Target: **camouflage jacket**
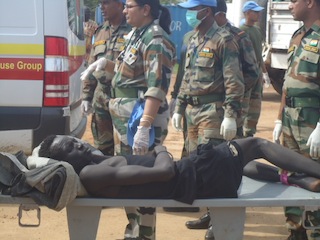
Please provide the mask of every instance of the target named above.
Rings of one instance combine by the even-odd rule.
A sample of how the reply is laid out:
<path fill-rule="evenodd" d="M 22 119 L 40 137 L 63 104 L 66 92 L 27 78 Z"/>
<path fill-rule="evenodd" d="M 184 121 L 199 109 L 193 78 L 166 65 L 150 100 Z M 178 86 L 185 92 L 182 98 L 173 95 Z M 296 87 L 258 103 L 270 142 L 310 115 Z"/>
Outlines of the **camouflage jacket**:
<path fill-rule="evenodd" d="M 224 116 L 238 118 L 241 111 L 241 103 L 244 92 L 244 82 L 241 69 L 241 65 L 239 59 L 239 49 L 233 36 L 226 30 L 218 27 L 218 26 L 215 22 L 204 36 L 200 38 L 197 31 L 191 38 L 187 50 L 185 67 L 185 71 L 175 111 L 183 115 L 187 105 L 186 98 L 189 96 L 214 95 L 220 95 L 224 100 Z"/>
<path fill-rule="evenodd" d="M 130 38 L 124 50 L 120 54 L 116 62 L 116 73 L 112 81 L 113 88 L 147 88 L 145 95 L 156 98 L 164 102 L 169 88 L 172 69 L 176 59 L 175 45 L 171 41 L 167 33 L 155 21 L 150 24 L 141 28 L 135 29 Z"/>
<path fill-rule="evenodd" d="M 242 66 L 242 70 L 245 86 L 245 92 L 251 89 L 259 79 L 259 72 L 260 74 L 259 66 L 257 60 L 252 43 L 249 37 L 246 32 L 239 29 L 239 28 L 232 26 L 229 22 L 223 27 L 227 30 L 233 35 L 239 48 L 240 54 L 240 61 Z"/>
<path fill-rule="evenodd" d="M 131 26 L 124 21 L 119 25 L 117 29 L 112 29 L 112 27 L 107 20 L 104 24 L 97 29 L 94 38 L 94 43 L 93 43 L 88 63 L 90 64 L 92 63 L 101 57 L 105 57 L 113 62 L 118 57 L 119 53 L 123 50 L 125 42 L 125 37 L 131 30 Z M 82 99 L 90 101 L 93 99 L 94 93 L 98 83 L 102 85 L 98 87 L 101 87 L 102 91 L 106 88 L 110 87 L 113 74 L 106 72 L 104 76 L 98 79 L 91 75 L 89 80 L 84 81 L 83 86 L 83 90 Z"/>
<path fill-rule="evenodd" d="M 304 25 L 294 33 L 291 40 L 290 47 L 288 50 L 288 68 L 285 75 L 285 81 L 283 87 L 285 91 L 287 96 L 292 97 L 320 97 L 320 20 L 316 20 L 313 24 L 310 29 L 306 32 Z"/>

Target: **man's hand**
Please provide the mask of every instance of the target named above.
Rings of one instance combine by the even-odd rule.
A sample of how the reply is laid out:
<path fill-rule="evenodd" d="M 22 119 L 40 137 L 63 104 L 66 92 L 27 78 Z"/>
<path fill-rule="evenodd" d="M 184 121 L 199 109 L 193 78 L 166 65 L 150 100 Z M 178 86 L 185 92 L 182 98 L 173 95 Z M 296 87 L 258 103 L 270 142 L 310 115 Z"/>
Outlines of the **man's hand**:
<path fill-rule="evenodd" d="M 132 147 L 134 156 L 135 155 L 144 155 L 148 152 L 149 144 L 149 140 L 150 136 L 149 135 L 150 127 L 141 126 L 137 126 L 137 131 L 134 137 L 134 142 Z"/>
<path fill-rule="evenodd" d="M 81 104 L 81 109 L 83 114 L 88 115 L 93 112 L 91 102 L 87 101 L 88 100 L 83 100 Z"/>
<path fill-rule="evenodd" d="M 100 58 L 88 66 L 87 69 L 80 74 L 81 75 L 80 79 L 83 81 L 88 79 L 90 75 L 91 74 L 95 71 L 101 70 L 105 70 L 105 68 L 107 64 L 108 60 L 106 58 L 102 57 L 103 58 Z"/>
<path fill-rule="evenodd" d="M 235 118 L 233 118 L 225 117 L 223 121 L 222 122 L 220 130 L 220 135 L 222 135 L 224 139 L 228 141 L 233 139 L 234 138 L 235 138 L 237 130 L 237 127 Z"/>
<path fill-rule="evenodd" d="M 181 121 L 182 119 L 182 115 L 178 113 L 174 113 L 172 117 L 172 124 L 173 128 L 177 131 L 182 131 Z"/>
<path fill-rule="evenodd" d="M 282 132 L 282 121 L 280 120 L 276 120 L 275 122 L 275 126 L 273 132 L 273 142 L 280 144 L 280 136 Z"/>
<path fill-rule="evenodd" d="M 82 72 L 81 71 L 80 78 L 82 81 L 90 79 L 89 78 L 90 74 L 96 70 L 98 62 L 96 61 L 94 62 L 88 66 L 86 70 Z"/>
<path fill-rule="evenodd" d="M 176 104 L 177 99 L 176 98 L 172 98 L 169 104 L 170 117 L 172 118 L 174 113 L 174 111 Z"/>
<path fill-rule="evenodd" d="M 271 83 L 269 76 L 267 72 L 264 72 L 262 77 L 264 82 L 264 86 L 265 88 L 269 88 Z"/>
<path fill-rule="evenodd" d="M 318 159 L 320 156 L 320 123 L 318 122 L 316 127 L 310 135 L 308 140 L 307 142 L 307 146 L 310 146 L 310 156 L 313 158 Z"/>

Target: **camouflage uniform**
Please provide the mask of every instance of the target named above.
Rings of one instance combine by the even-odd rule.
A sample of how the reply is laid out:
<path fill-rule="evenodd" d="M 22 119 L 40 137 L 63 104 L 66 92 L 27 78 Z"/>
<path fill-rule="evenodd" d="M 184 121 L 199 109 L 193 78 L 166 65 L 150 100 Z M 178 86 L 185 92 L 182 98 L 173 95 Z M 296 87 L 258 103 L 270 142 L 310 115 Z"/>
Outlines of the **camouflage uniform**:
<path fill-rule="evenodd" d="M 262 93 L 263 89 L 263 85 L 262 72 L 261 65 L 263 60 L 262 57 L 262 49 L 263 37 L 261 32 L 259 28 L 255 26 L 250 26 L 244 25 L 239 28 L 246 32 L 251 40 L 254 50 L 259 67 L 259 77 L 254 86 L 246 93 L 244 105 L 244 114 L 245 112 L 244 118 L 243 129 L 245 137 L 252 136 L 256 133 L 256 129 L 260 115 L 261 111 Z M 248 95 L 249 97 L 249 102 L 248 99 Z"/>
<path fill-rule="evenodd" d="M 109 107 L 113 122 L 115 134 L 120 141 L 115 148 L 116 154 L 122 155 L 127 154 L 132 154 L 132 150 L 127 141 L 127 125 L 134 106 L 139 97 L 152 97 L 161 100 L 161 104 L 153 123 L 155 130 L 155 142 L 151 149 L 156 145 L 162 144 L 168 132 L 169 111 L 166 96 L 170 83 L 171 73 L 175 58 L 175 50 L 174 45 L 169 39 L 169 37 L 163 29 L 155 22 L 151 24 L 135 30 L 129 38 L 129 40 L 126 44 L 126 48 L 120 53 L 115 66 L 116 73 L 112 80 L 113 93 L 109 103 Z M 137 223 L 140 225 L 137 231 L 142 239 L 154 239 L 155 225 L 155 208 L 140 208 L 135 212 L 127 213 L 129 218 L 131 218 L 131 228 L 136 228 Z M 139 219 L 140 214 L 144 216 Z"/>
<path fill-rule="evenodd" d="M 187 46 L 191 36 L 195 33 L 194 32 L 193 30 L 186 33 L 183 38 L 183 41 L 180 53 L 180 61 L 177 74 L 174 85 L 173 90 L 171 93 L 172 98 L 175 99 L 177 98 L 181 85 L 184 73 L 185 63 L 186 54 Z M 185 116 L 183 114 L 183 133 L 184 143 L 185 143 L 187 138 L 187 128 Z M 188 156 L 185 144 L 183 146 L 183 147 L 181 155 L 181 158 Z"/>
<path fill-rule="evenodd" d="M 289 66 L 286 73 L 283 89 L 283 93 L 286 94 L 286 103 L 282 115 L 282 121 L 283 145 L 305 156 L 310 158 L 309 152 L 309 148 L 306 144 L 310 135 L 313 131 L 320 119 L 320 43 L 320 20 L 317 20 L 306 33 L 304 26 L 297 30 L 293 35 L 288 53 L 288 62 Z M 298 229 L 301 225 L 300 218 L 302 211 L 299 207 L 286 208 L 287 226 L 292 229 Z M 314 212 L 314 217 L 313 221 L 319 225 L 320 221 L 320 212 Z M 313 239 L 320 239 L 320 232 L 313 232 Z"/>
<path fill-rule="evenodd" d="M 93 106 L 93 110 L 91 126 L 95 146 L 106 155 L 114 155 L 114 143 L 112 122 L 108 107 L 108 103 L 110 95 L 111 79 L 112 81 L 113 74 L 109 74 L 104 71 L 96 71 L 88 78 L 90 79 L 83 82 L 83 100 L 92 101 Z M 125 42 L 124 37 L 132 29 L 124 20 L 117 29 L 113 29 L 111 25 L 106 21 L 103 25 L 98 28 L 95 35 L 95 41 L 92 48 L 89 60 L 89 65 L 101 57 L 105 57 L 110 60 L 114 61 L 122 50 Z"/>
<path fill-rule="evenodd" d="M 238 46 L 240 53 L 240 60 L 242 67 L 242 72 L 244 80 L 245 85 L 245 89 L 242 104 L 242 116 L 241 120 L 239 124 L 242 129 L 244 120 L 247 119 L 249 107 L 250 98 L 251 98 L 252 89 L 257 85 L 259 78 L 260 71 L 256 56 L 254 50 L 252 43 L 248 35 L 243 31 L 233 26 L 228 22 L 223 27 L 231 33 L 234 37 Z M 239 134 L 240 136 L 244 130 L 240 130 Z"/>
<path fill-rule="evenodd" d="M 175 112 L 186 116 L 188 133 L 187 150 L 189 153 L 196 149 L 199 144 L 211 142 L 216 145 L 224 141 L 223 137 L 220 133 L 220 127 L 224 117 L 231 117 L 240 120 L 241 104 L 244 92 L 244 83 L 239 60 L 239 53 L 238 48 L 231 34 L 214 23 L 207 32 L 203 38 L 199 37 L 197 31 L 191 38 L 187 50 L 184 76 L 179 94 Z"/>

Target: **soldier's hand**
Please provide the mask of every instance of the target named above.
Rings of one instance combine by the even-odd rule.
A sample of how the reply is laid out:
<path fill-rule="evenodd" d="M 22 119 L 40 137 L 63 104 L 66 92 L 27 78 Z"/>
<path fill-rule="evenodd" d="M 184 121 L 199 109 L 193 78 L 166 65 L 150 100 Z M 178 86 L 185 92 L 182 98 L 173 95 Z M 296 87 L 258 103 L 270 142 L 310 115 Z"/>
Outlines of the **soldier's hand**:
<path fill-rule="evenodd" d="M 220 130 L 220 135 L 222 135 L 224 139 L 228 141 L 233 139 L 234 138 L 235 138 L 237 130 L 237 127 L 235 118 L 233 118 L 225 117 L 223 121 L 222 122 Z"/>
<path fill-rule="evenodd" d="M 318 159 L 320 156 L 320 123 L 318 122 L 316 127 L 310 135 L 308 140 L 306 145 L 310 147 L 310 156 L 313 158 Z"/>
<path fill-rule="evenodd" d="M 81 110 L 83 114 L 88 115 L 91 113 L 92 113 L 92 107 L 91 102 L 87 101 L 88 100 L 83 100 L 81 103 Z"/>
<path fill-rule="evenodd" d="M 95 71 L 97 67 L 98 63 L 96 60 L 95 62 L 94 62 L 87 67 L 87 69 L 80 74 L 80 78 L 82 81 L 87 80 L 88 80 L 89 77 L 91 73 Z"/>
<path fill-rule="evenodd" d="M 169 104 L 170 117 L 172 118 L 174 113 L 175 108 L 177 99 L 176 98 L 172 98 Z"/>
<path fill-rule="evenodd" d="M 182 131 L 181 121 L 182 119 L 182 115 L 178 113 L 174 113 L 172 117 L 172 124 L 173 128 L 177 131 Z"/>
<path fill-rule="evenodd" d="M 134 156 L 135 155 L 145 155 L 148 151 L 149 146 L 149 142 L 150 136 L 149 135 L 150 127 L 141 126 L 137 126 L 137 131 L 134 137 L 134 142 L 132 147 Z"/>
<path fill-rule="evenodd" d="M 276 120 L 275 122 L 275 126 L 273 132 L 273 142 L 280 144 L 280 136 L 282 132 L 282 121 L 280 120 Z"/>
<path fill-rule="evenodd" d="M 96 62 L 97 62 L 97 66 L 95 70 L 97 71 L 100 70 L 105 70 L 105 68 L 107 64 L 107 59 L 103 57 L 99 58 Z"/>

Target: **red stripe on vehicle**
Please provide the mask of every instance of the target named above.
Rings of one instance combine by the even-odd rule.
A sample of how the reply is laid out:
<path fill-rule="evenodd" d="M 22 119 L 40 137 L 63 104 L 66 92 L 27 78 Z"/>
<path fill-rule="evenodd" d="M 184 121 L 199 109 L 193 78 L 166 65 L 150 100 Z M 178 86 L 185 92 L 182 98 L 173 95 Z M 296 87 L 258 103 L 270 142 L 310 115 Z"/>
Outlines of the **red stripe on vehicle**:
<path fill-rule="evenodd" d="M 33 59 L 27 58 L 29 59 L 19 58 L 1 58 L 0 61 L 0 69 L 1 73 L 0 75 L 0 79 L 24 80 L 43 80 L 44 74 L 44 60 L 42 59 Z"/>

